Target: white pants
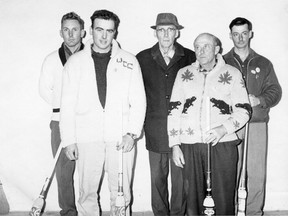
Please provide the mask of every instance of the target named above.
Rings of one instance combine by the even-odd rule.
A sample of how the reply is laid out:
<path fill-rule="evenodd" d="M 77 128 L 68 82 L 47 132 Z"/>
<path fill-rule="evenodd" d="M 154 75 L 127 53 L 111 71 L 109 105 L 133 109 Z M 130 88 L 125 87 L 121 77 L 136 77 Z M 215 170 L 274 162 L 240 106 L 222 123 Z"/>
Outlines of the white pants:
<path fill-rule="evenodd" d="M 78 216 L 96 216 L 100 215 L 100 211 L 98 201 L 98 191 L 104 165 L 105 165 L 105 170 L 108 174 L 108 183 L 110 194 L 110 207 L 111 205 L 110 215 L 115 215 L 115 201 L 117 196 L 118 182 L 118 157 L 119 153 L 116 148 L 116 143 L 98 142 L 94 142 L 90 143 L 83 143 L 77 144 L 79 153 L 79 157 L 77 161 L 77 166 L 79 177 L 79 189 L 78 212 Z M 131 192 L 130 188 L 131 184 L 132 172 L 134 162 L 135 148 L 133 148 L 129 153 L 123 153 L 123 188 L 126 206 L 126 216 L 131 214 L 130 213 L 129 205 L 131 200 Z"/>

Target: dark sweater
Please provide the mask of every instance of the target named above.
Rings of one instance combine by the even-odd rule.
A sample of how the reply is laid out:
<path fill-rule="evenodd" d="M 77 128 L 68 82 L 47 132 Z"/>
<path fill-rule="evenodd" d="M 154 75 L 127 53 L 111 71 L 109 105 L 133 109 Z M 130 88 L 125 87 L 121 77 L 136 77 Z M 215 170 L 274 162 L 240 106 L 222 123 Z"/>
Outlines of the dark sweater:
<path fill-rule="evenodd" d="M 97 86 L 99 98 L 101 104 L 104 109 L 105 107 L 106 100 L 107 82 L 107 67 L 110 59 L 111 53 L 112 52 L 104 53 L 99 53 L 95 52 L 91 47 L 92 51 L 92 57 L 94 61 L 94 65 L 95 69 Z"/>

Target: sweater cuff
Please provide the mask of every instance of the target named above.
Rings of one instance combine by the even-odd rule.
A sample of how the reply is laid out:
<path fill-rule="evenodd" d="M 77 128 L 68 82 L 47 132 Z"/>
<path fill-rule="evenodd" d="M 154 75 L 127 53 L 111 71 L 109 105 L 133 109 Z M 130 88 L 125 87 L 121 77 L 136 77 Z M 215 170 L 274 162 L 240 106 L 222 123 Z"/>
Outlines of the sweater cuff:
<path fill-rule="evenodd" d="M 229 120 L 227 121 L 226 121 L 222 124 L 225 129 L 226 129 L 227 133 L 227 134 L 231 134 L 231 133 L 235 132 L 235 126 L 234 128 L 233 123 L 232 125 L 230 120 Z"/>
<path fill-rule="evenodd" d="M 68 146 L 76 143 L 76 141 L 75 140 L 71 140 L 69 141 L 61 141 L 61 144 L 63 148 L 67 147 Z"/>
<path fill-rule="evenodd" d="M 267 108 L 267 104 L 266 103 L 265 98 L 260 96 L 261 97 L 258 97 L 260 101 L 259 107 L 260 106 L 262 108 Z"/>

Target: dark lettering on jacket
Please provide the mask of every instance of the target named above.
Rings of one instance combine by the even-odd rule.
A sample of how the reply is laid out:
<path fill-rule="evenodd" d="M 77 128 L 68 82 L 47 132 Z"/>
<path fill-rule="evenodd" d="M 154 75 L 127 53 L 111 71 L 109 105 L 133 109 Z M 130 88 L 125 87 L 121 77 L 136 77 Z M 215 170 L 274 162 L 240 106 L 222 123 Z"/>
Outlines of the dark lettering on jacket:
<path fill-rule="evenodd" d="M 133 69 L 133 63 L 130 63 L 124 60 L 121 59 L 123 58 L 117 58 L 116 61 L 118 63 L 122 63 L 123 67 L 125 67 L 129 69 Z"/>

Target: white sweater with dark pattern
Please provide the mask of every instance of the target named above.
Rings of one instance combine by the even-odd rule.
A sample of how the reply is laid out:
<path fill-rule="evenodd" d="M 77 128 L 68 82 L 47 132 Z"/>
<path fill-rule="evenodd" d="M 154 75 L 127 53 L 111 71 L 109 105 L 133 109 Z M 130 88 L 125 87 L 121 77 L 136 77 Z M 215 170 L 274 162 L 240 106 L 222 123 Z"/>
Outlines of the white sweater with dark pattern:
<path fill-rule="evenodd" d="M 226 128 L 227 134 L 219 141 L 222 142 L 236 140 L 237 138 L 235 132 L 246 124 L 250 117 L 251 108 L 248 97 L 243 78 L 239 70 L 225 63 L 221 55 L 217 54 L 217 65 L 209 72 L 200 72 L 198 61 L 179 70 L 174 85 L 172 93 L 168 119 L 168 123 L 169 147 L 183 143 L 188 144 L 203 143 L 207 133 L 208 128 L 213 128 L 222 125 Z"/>

